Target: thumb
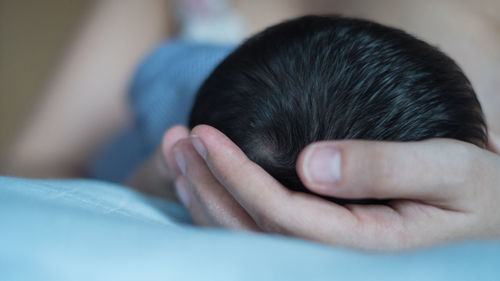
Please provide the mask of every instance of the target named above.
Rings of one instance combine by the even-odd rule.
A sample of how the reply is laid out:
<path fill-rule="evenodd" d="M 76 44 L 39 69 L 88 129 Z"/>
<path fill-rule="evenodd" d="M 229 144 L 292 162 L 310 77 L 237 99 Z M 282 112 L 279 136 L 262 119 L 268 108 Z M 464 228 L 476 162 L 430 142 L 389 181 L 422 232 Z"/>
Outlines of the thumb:
<path fill-rule="evenodd" d="M 473 145 L 455 140 L 441 139 L 434 139 L 418 142 L 386 142 L 353 140 L 349 141 L 327 141 L 315 143 L 305 148 L 299 156 L 297 163 L 297 171 L 305 186 L 312 191 L 322 195 L 348 199 L 410 199 L 438 201 L 464 197 L 464 192 L 471 192 L 467 176 L 474 167 L 474 151 L 480 149 Z"/>

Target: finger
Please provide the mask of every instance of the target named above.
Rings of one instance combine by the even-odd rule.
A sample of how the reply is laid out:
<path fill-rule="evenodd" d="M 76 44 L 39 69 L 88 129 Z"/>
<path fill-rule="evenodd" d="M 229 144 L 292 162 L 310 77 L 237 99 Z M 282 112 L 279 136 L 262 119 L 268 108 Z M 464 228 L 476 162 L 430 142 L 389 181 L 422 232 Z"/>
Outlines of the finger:
<path fill-rule="evenodd" d="M 386 199 L 402 198 L 407 199 L 428 200 L 434 202 L 449 201 L 459 198 L 467 198 L 466 194 L 474 191 L 468 181 L 469 175 L 477 162 L 473 152 L 478 149 L 473 145 L 453 140 L 438 139 L 416 142 L 405 142 L 345 141 L 328 141 L 315 143 L 305 148 L 298 157 L 297 166 L 297 171 L 304 184 L 312 191 L 322 195 L 353 199 L 367 198 Z"/>
<path fill-rule="evenodd" d="M 197 150 L 205 159 L 211 171 L 216 178 L 231 194 L 253 219 L 259 227 L 266 231 L 297 236 L 318 241 L 330 242 L 334 241 L 344 245 L 351 245 L 356 242 L 362 231 L 357 219 L 348 209 L 315 196 L 290 191 L 283 186 L 256 164 L 250 161 L 240 149 L 223 134 L 210 126 L 202 125 L 195 127 L 192 131 L 197 137 L 192 139 Z"/>
<path fill-rule="evenodd" d="M 465 228 L 471 228 L 471 223 L 464 218 L 471 218 L 467 213 L 453 212 L 417 201 L 407 200 L 395 200 L 386 205 L 352 205 L 340 206 L 312 195 L 289 191 L 253 162 L 249 161 L 242 151 L 224 135 L 212 127 L 201 125 L 191 131 L 199 137 L 192 140 L 199 153 L 203 156 L 212 172 L 218 180 L 250 214 L 259 227 L 266 231 L 291 235 L 335 245 L 375 250 L 398 250 L 427 245 L 437 240 L 442 241 L 458 236 L 454 234 L 450 235 L 449 231 Z"/>
<path fill-rule="evenodd" d="M 165 132 L 162 139 L 161 150 L 162 161 L 161 162 L 165 168 L 167 170 L 171 173 L 172 179 L 176 179 L 181 173 L 176 163 L 175 158 L 173 151 L 174 145 L 180 140 L 189 136 L 189 131 L 187 127 L 183 126 L 174 126 Z"/>
<path fill-rule="evenodd" d="M 215 226 L 215 223 L 204 209 L 199 201 L 193 195 L 190 189 L 189 189 L 187 181 L 183 175 L 179 175 L 175 183 L 176 192 L 179 199 L 188 210 L 193 220 L 194 224 L 201 226 Z"/>
<path fill-rule="evenodd" d="M 218 181 L 212 174 L 203 160 L 195 150 L 190 140 L 186 139 L 180 141 L 175 145 L 174 152 L 179 162 L 181 162 L 182 170 L 189 186 L 190 193 L 198 203 L 199 202 L 204 210 L 215 224 L 226 228 L 244 230 L 259 231 L 255 223 L 242 207 L 236 201 L 231 195 Z"/>
<path fill-rule="evenodd" d="M 450 218 L 449 223 L 456 222 L 456 219 L 446 216 L 444 210 L 416 202 L 402 200 L 389 205 L 352 205 L 340 206 L 312 195 L 289 191 L 258 166 L 249 160 L 237 146 L 221 133 L 215 129 L 208 126 L 198 126 L 191 131 L 199 137 L 192 140 L 200 154 L 204 156 L 211 170 L 217 178 L 253 218 L 257 225 L 266 231 L 295 236 L 335 245 L 374 250 L 397 250 L 415 247 L 430 242 L 421 237 L 448 237 L 445 235 L 426 230 L 426 224 L 432 224 L 435 229 L 442 229 L 438 225 L 443 225 L 444 218 Z"/>

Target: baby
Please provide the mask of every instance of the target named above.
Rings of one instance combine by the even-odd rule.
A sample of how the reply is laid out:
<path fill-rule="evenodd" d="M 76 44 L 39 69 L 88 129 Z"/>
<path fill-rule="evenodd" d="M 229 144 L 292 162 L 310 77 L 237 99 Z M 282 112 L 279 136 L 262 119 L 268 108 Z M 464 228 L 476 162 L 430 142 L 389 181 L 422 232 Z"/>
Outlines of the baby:
<path fill-rule="evenodd" d="M 199 124 L 208 124 L 222 131 L 244 151 L 250 159 L 261 166 L 285 186 L 296 191 L 308 192 L 296 174 L 295 164 L 298 154 L 307 145 L 318 140 L 351 139 L 414 141 L 430 138 L 452 138 L 472 143 L 480 147 L 485 147 L 487 142 L 487 130 L 481 107 L 469 82 L 455 62 L 437 49 L 403 31 L 364 20 L 332 16 L 308 16 L 277 24 L 250 38 L 230 54 L 211 74 L 200 88 L 190 115 L 189 124 L 191 128 Z"/>

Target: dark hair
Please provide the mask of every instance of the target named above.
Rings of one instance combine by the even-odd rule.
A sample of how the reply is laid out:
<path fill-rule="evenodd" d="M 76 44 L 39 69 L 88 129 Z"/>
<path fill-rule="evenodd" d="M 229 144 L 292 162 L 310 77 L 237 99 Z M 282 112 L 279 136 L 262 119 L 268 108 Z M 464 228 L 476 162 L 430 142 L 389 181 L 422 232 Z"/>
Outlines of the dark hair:
<path fill-rule="evenodd" d="M 351 139 L 414 141 L 430 138 L 452 138 L 469 142 L 484 148 L 487 141 L 486 126 L 480 105 L 468 80 L 454 61 L 434 47 L 400 30 L 384 26 L 370 21 L 334 16 L 306 16 L 275 25 L 252 37 L 242 44 L 217 67 L 200 88 L 190 116 L 189 126 L 193 127 L 199 124 L 208 124 L 220 130 L 239 146 L 251 160 L 255 162 L 290 189 L 307 192 L 296 174 L 295 164 L 298 153 L 307 145 L 318 140 Z"/>

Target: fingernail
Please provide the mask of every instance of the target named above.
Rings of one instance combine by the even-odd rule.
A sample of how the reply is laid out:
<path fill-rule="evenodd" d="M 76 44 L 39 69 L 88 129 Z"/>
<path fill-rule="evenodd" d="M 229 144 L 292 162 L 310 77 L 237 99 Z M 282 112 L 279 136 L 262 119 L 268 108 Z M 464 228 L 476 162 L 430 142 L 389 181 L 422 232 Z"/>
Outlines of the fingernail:
<path fill-rule="evenodd" d="M 175 188 L 177 196 L 184 206 L 187 207 L 189 206 L 189 196 L 187 192 L 187 188 L 188 188 L 185 181 L 181 180 L 177 180 L 175 184 Z"/>
<path fill-rule="evenodd" d="M 309 149 L 304 159 L 304 174 L 307 180 L 310 182 L 318 184 L 326 183 L 329 184 L 334 183 L 340 180 L 341 172 L 341 157 L 340 153 L 337 149 L 330 147 L 326 147 L 322 146 L 318 147 L 314 146 Z"/>
<path fill-rule="evenodd" d="M 174 154 L 177 165 L 181 171 L 183 173 L 181 174 L 186 174 L 186 164 L 183 156 L 182 153 L 179 148 L 174 148 Z"/>
<path fill-rule="evenodd" d="M 207 155 L 205 147 L 203 143 L 199 138 L 197 135 L 192 134 L 190 137 L 192 144 L 193 145 L 195 149 L 202 158 L 206 160 L 206 155 Z"/>

